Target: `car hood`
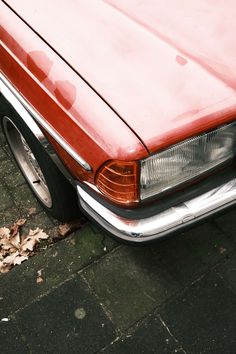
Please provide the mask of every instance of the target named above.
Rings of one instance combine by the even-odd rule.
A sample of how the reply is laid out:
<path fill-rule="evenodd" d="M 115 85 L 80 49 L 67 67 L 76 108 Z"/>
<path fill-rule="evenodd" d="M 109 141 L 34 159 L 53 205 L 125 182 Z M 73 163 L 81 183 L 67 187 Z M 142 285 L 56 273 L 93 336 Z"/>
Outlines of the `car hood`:
<path fill-rule="evenodd" d="M 164 2 L 160 0 L 139 1 L 135 0 L 98 0 L 93 2 L 85 0 L 58 0 L 56 6 L 54 1 L 9 0 L 5 1 L 75 70 L 89 83 L 139 137 L 150 152 L 154 152 L 169 145 L 233 119 L 236 111 L 236 99 L 235 95 L 236 81 L 236 6 L 234 0 L 219 0 L 215 2 L 208 0 L 168 0 Z"/>

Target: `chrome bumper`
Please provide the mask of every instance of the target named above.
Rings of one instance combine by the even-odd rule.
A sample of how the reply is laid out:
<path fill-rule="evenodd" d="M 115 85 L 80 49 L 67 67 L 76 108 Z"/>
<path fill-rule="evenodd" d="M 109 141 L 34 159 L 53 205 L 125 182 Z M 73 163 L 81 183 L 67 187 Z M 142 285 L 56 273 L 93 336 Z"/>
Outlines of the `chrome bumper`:
<path fill-rule="evenodd" d="M 236 202 L 236 178 L 199 196 L 170 208 L 153 216 L 137 220 L 127 219 L 117 215 L 102 205 L 79 186 L 77 186 L 77 190 L 81 207 L 87 214 L 110 233 L 125 241 L 140 242 L 145 242 L 161 238 L 172 232 L 208 216 L 230 206 Z"/>

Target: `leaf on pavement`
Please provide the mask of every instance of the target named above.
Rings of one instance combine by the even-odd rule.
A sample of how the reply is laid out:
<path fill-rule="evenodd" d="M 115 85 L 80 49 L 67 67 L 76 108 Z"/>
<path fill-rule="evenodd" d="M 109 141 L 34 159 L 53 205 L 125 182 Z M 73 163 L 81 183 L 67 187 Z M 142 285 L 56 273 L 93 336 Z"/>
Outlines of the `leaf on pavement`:
<path fill-rule="evenodd" d="M 27 255 L 19 255 L 15 258 L 14 263 L 14 265 L 21 264 L 21 263 L 29 258 Z"/>
<path fill-rule="evenodd" d="M 20 219 L 16 221 L 11 227 L 10 231 L 12 236 L 15 236 L 18 232 L 19 228 L 25 224 L 26 223 L 26 219 Z"/>
<path fill-rule="evenodd" d="M 62 224 L 58 226 L 58 231 L 59 237 L 65 237 L 67 236 L 74 231 L 81 228 L 86 222 L 86 220 L 82 218 L 81 219 L 73 221 L 69 223 Z"/>
<path fill-rule="evenodd" d="M 8 228 L 4 227 L 0 228 L 0 240 L 3 236 L 4 237 L 6 238 L 10 236 L 10 230 Z"/>
<path fill-rule="evenodd" d="M 34 230 L 30 230 L 29 234 L 29 238 L 30 237 L 34 236 L 37 241 L 40 241 L 42 239 L 48 239 L 49 235 L 48 235 L 41 229 L 37 228 Z"/>
<path fill-rule="evenodd" d="M 36 214 L 37 211 L 35 207 L 31 207 L 33 208 L 30 208 L 28 212 L 28 216 L 30 216 L 34 214 Z"/>
<path fill-rule="evenodd" d="M 31 256 L 33 255 L 33 251 L 35 247 L 42 239 L 46 239 L 49 237 L 42 229 L 38 228 L 34 230 L 30 230 L 27 235 L 21 236 L 20 230 L 22 226 L 26 223 L 26 219 L 19 219 L 9 228 L 4 227 L 0 228 L 0 273 L 5 273 L 9 271 L 14 265 L 20 264 Z"/>
<path fill-rule="evenodd" d="M 29 236 L 25 238 L 21 246 L 22 250 L 25 251 L 33 251 L 34 248 L 37 242 L 37 240 L 36 239 L 31 237 L 32 236 Z"/>

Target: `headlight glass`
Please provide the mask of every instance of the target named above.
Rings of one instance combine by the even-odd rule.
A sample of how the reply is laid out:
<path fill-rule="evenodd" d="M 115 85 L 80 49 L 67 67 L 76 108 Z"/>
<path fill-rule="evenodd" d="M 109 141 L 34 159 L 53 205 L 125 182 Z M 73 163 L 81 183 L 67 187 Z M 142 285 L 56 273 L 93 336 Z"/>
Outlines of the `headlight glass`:
<path fill-rule="evenodd" d="M 235 154 L 236 128 L 236 122 L 229 124 L 208 133 L 203 134 L 184 141 L 166 150 L 149 157 L 141 162 L 140 195 L 141 199 L 145 199 L 173 188 L 198 176 L 233 158 Z"/>

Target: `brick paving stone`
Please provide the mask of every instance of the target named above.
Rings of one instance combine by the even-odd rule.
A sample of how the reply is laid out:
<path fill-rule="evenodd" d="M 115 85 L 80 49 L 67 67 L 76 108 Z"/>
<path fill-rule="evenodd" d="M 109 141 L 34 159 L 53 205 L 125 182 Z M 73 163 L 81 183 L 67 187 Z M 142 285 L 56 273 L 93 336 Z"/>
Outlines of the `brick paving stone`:
<path fill-rule="evenodd" d="M 100 234 L 94 234 L 88 225 L 66 239 L 54 244 L 53 247 L 46 250 L 39 255 L 32 257 L 27 261 L 16 267 L 9 272 L 0 276 L 0 299 L 1 297 L 0 316 L 5 317 L 32 302 L 42 295 L 51 291 L 74 274 L 87 265 L 108 252 L 111 248 L 115 247 L 116 243 Z M 42 273 L 43 283 L 36 283 L 37 273 L 40 269 Z"/>
<path fill-rule="evenodd" d="M 235 291 L 236 293 L 236 253 L 235 253 L 230 257 L 231 258 L 225 261 L 227 262 L 222 263 L 218 266 L 216 270 L 230 285 Z"/>
<path fill-rule="evenodd" d="M 29 350 L 18 329 L 13 320 L 5 321 L 1 321 L 1 318 L 0 320 L 0 353 L 5 354 L 28 354 Z"/>
<path fill-rule="evenodd" d="M 30 229 L 36 229 L 37 227 L 42 229 L 45 231 L 50 230 L 50 228 L 54 227 L 54 223 L 51 220 L 46 213 L 47 212 L 42 211 L 35 215 L 33 214 L 28 217 L 27 220 L 26 224 L 23 226 L 22 230 L 22 234 L 24 234 L 28 233 Z"/>
<path fill-rule="evenodd" d="M 114 353 L 130 354 L 134 353 L 143 354 L 153 353 L 158 354 L 171 354 L 175 353 L 184 354 L 180 344 L 172 337 L 168 331 L 162 324 L 156 316 L 152 316 L 143 322 L 140 326 L 134 333 L 130 333 L 126 336 L 120 339 L 109 346 L 103 351 L 105 354 Z"/>
<path fill-rule="evenodd" d="M 236 241 L 236 231 L 235 233 L 236 227 L 236 219 L 235 214 L 236 216 L 236 212 L 235 208 L 230 211 L 226 212 L 217 218 L 216 217 L 215 222 L 218 226 L 226 235 L 226 237 L 230 237 L 235 243 Z"/>
<path fill-rule="evenodd" d="M 125 329 L 154 309 L 158 305 L 170 297 L 178 288 L 178 284 L 164 268 L 160 264 L 151 247 L 121 247 L 118 251 L 105 257 L 102 261 L 89 267 L 83 274 L 88 283 L 98 296 L 100 300 L 111 315 L 115 324 L 121 329 Z"/>
<path fill-rule="evenodd" d="M 140 248 L 124 247 L 113 255 L 109 256 L 100 263 L 94 265 L 85 272 L 85 277 L 93 289 L 98 295 L 117 325 L 121 328 L 125 328 L 166 300 L 176 291 L 189 284 L 207 271 L 207 269 L 225 257 L 225 255 L 233 250 L 235 246 L 233 242 L 229 239 L 213 225 L 209 223 L 205 223 L 188 231 L 181 235 L 149 247 Z"/>
<path fill-rule="evenodd" d="M 4 175 L 8 175 L 16 172 L 17 170 L 18 172 L 18 167 L 16 165 L 14 161 L 9 158 L 7 159 L 6 159 L 2 161 L 1 161 L 0 165 L 1 171 L 1 178 Z"/>
<path fill-rule="evenodd" d="M 213 265 L 225 257 L 229 253 L 235 249 L 235 245 L 225 234 L 212 224 L 209 222 L 201 225 L 190 230 L 184 234 L 184 245 L 188 248 L 190 253 L 193 254 L 200 259 L 205 264 L 209 266 Z"/>
<path fill-rule="evenodd" d="M 0 182 L 0 199 L 1 197 L 0 206 L 0 211 L 3 211 L 8 209 L 14 207 L 14 203 L 9 194 L 9 192 L 5 186 Z"/>
<path fill-rule="evenodd" d="M 10 227 L 16 220 L 20 218 L 20 214 L 19 210 L 15 207 L 2 211 L 0 211 L 0 227 Z"/>
<path fill-rule="evenodd" d="M 160 265 L 160 267 L 164 268 L 178 283 L 179 281 L 181 287 L 185 286 L 195 280 L 199 275 L 204 273 L 208 267 L 204 262 L 204 257 L 199 251 L 195 251 L 194 247 L 190 246 L 193 241 L 195 237 L 200 245 L 203 237 L 205 240 L 209 240 L 209 233 L 205 233 L 208 226 L 203 225 L 198 228 L 198 232 L 195 232 L 193 229 L 185 233 L 174 237 L 159 243 L 153 245 L 152 250 L 156 255 L 156 260 Z"/>
<path fill-rule="evenodd" d="M 6 152 L 6 153 L 9 159 L 15 163 L 13 155 L 6 141 L 4 142 L 3 143 L 2 149 Z"/>
<path fill-rule="evenodd" d="M 9 188 L 7 189 L 13 190 L 21 185 L 26 184 L 24 177 L 23 177 L 21 172 L 19 170 L 15 170 L 11 173 L 3 176 L 3 177 L 4 184 Z"/>
<path fill-rule="evenodd" d="M 236 311 L 236 296 L 224 281 L 215 274 L 211 273 L 192 285 L 189 289 L 175 299 L 161 310 L 161 314 L 162 318 L 175 337 L 181 342 L 188 353 L 194 353 L 231 354 L 236 352 L 236 319 L 235 315 Z"/>
<path fill-rule="evenodd" d="M 41 211 L 43 210 L 41 206 L 37 200 L 32 193 L 29 187 L 25 184 L 23 185 L 18 187 L 17 189 L 13 190 L 13 196 L 15 203 L 24 215 L 27 215 L 29 211 L 30 208 L 36 208 L 36 212 Z"/>
<path fill-rule="evenodd" d="M 82 279 L 79 276 L 77 279 L 67 282 L 62 286 L 54 291 L 48 296 L 33 304 L 21 312 L 17 313 L 16 318 L 19 328 L 33 353 L 84 353 L 94 353 L 102 347 L 110 343 L 116 336 L 114 328 L 110 320 L 105 315 L 101 307 L 97 302 L 95 297 L 90 294 Z"/>
<path fill-rule="evenodd" d="M 0 161 L 8 159 L 8 156 L 5 151 L 1 146 L 0 148 Z"/>

